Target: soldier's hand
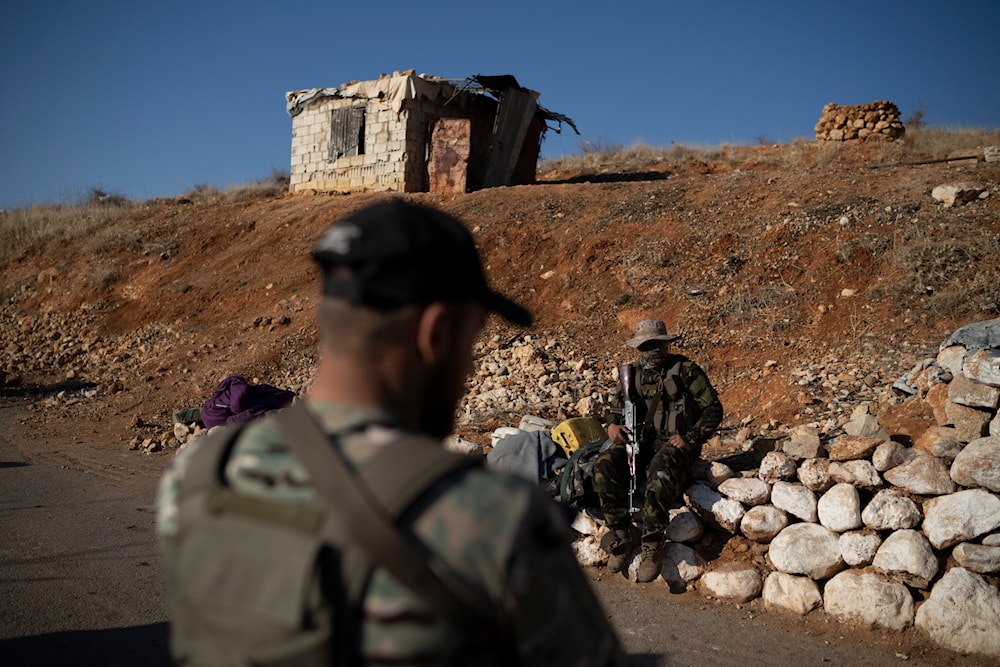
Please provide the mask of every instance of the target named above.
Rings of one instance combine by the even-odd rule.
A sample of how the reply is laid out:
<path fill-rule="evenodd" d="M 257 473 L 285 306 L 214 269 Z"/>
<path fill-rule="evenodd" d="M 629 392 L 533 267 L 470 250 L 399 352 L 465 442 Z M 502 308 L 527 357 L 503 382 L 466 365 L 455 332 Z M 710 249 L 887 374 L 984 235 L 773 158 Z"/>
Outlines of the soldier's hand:
<path fill-rule="evenodd" d="M 676 448 L 682 450 L 687 450 L 691 449 L 691 445 L 681 436 L 678 434 L 674 434 L 669 438 L 669 443 Z"/>
<path fill-rule="evenodd" d="M 608 434 L 611 441 L 617 445 L 622 445 L 626 444 L 630 433 L 628 429 L 621 425 L 613 424 L 609 424 L 608 429 Z"/>

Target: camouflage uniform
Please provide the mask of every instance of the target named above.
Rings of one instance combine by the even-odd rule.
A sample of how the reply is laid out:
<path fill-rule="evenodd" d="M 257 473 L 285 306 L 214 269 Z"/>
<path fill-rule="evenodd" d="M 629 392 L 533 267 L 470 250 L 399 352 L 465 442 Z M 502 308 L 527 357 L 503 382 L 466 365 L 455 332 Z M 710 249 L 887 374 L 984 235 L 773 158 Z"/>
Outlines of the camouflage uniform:
<path fill-rule="evenodd" d="M 642 518 L 644 540 L 661 538 L 669 520 L 668 509 L 683 490 L 691 464 L 700 456 L 702 444 L 712 436 L 723 417 L 723 409 L 716 392 L 703 370 L 694 362 L 680 355 L 670 354 L 662 364 L 652 368 L 636 367 L 636 386 L 644 401 L 639 408 L 639 422 L 641 430 L 637 468 L 638 479 L 637 492 L 643 493 Z M 600 454 L 594 468 L 594 484 L 608 528 L 625 530 L 630 523 L 627 501 L 629 475 L 625 446 L 614 446 Z M 681 394 L 680 405 L 672 402 L 663 386 L 668 369 L 679 363 L 677 385 Z M 623 394 L 620 385 L 611 397 L 612 413 L 609 418 L 610 423 L 622 425 Z M 681 434 L 691 447 L 688 451 L 669 445 L 669 437 L 675 433 Z M 646 409 L 660 393 L 660 404 L 652 418 L 645 419 Z M 672 407 L 677 413 L 675 428 L 671 430 L 668 417 Z"/>
<path fill-rule="evenodd" d="M 568 527 L 557 506 L 534 485 L 476 467 L 442 481 L 425 496 L 416 515 L 404 523 L 423 544 L 442 558 L 455 573 L 484 590 L 509 629 L 509 644 L 502 649 L 514 655 L 513 664 L 544 665 L 624 665 L 625 657 L 570 548 Z M 470 645 L 446 622 L 429 612 L 428 606 L 383 569 L 375 569 L 364 595 L 361 648 L 364 664 L 486 664 L 494 662 L 501 647 L 489 647 L 494 655 L 486 655 L 483 647 Z M 224 478 L 235 492 L 283 503 L 308 503 L 315 496 L 307 471 L 288 450 L 279 427 L 267 418 L 248 426 L 236 442 L 224 470 Z M 368 459 L 380 444 L 399 437 L 398 420 L 382 411 L 351 406 L 309 403 L 310 408 L 328 434 L 338 434 L 347 463 L 356 467 Z M 184 480 L 186 452 L 181 451 L 162 480 L 158 494 L 158 531 L 164 544 L 178 533 L 176 495 Z"/>

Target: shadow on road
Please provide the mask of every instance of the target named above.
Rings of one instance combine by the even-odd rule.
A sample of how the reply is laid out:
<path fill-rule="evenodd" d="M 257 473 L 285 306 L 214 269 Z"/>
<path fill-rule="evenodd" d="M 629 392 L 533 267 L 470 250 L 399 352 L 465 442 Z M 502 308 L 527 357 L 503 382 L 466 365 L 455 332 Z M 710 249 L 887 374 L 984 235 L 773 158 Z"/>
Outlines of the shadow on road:
<path fill-rule="evenodd" d="M 163 622 L 143 626 L 83 631 L 66 631 L 0 641 L 0 664 L 11 667 L 29 666 L 42 667 L 72 665 L 76 667 L 133 667 L 140 664 L 146 667 L 171 667 L 168 646 L 168 624 Z"/>
<path fill-rule="evenodd" d="M 14 398 L 35 397 L 55 395 L 60 392 L 79 393 L 99 387 L 97 383 L 81 378 L 76 378 L 50 384 L 11 384 L 0 387 L 0 398 Z"/>

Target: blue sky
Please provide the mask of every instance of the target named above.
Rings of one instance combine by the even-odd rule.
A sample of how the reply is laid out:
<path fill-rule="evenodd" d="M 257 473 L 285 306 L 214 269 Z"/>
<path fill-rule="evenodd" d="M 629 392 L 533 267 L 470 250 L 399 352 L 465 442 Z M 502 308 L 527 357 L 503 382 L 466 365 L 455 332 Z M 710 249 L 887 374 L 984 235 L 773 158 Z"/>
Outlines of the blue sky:
<path fill-rule="evenodd" d="M 789 1 L 521 2 L 347 2 L 97 1 L 40 0 L 7 4 L 0 31 L 0 208 L 67 201 L 95 186 L 137 199 L 179 195 L 202 183 L 219 187 L 255 181 L 289 165 L 291 129 L 283 93 L 295 89 L 334 86 L 404 69 L 448 77 L 509 73 L 540 94 L 541 105 L 574 118 L 582 135 L 548 133 L 542 157 L 579 153 L 582 143 L 716 146 L 810 138 L 824 103 L 858 104 L 886 98 L 898 104 L 905 118 L 921 109 L 927 124 L 950 127 L 1000 128 L 1000 53 L 997 49 L 1000 3 L 995 0 L 911 1 L 841 0 L 837 2 Z"/>

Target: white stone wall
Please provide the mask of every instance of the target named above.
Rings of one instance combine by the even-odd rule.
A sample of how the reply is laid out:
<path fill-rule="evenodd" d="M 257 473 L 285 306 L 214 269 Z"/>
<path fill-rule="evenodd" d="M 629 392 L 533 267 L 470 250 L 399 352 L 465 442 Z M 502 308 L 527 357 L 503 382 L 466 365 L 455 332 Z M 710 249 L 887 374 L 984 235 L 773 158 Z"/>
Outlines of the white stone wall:
<path fill-rule="evenodd" d="M 311 190 L 349 192 L 378 191 L 423 192 L 429 188 L 427 166 L 431 123 L 438 118 L 466 118 L 472 116 L 482 121 L 484 110 L 457 103 L 446 105 L 426 99 L 407 99 L 400 114 L 382 106 L 379 100 L 344 99 L 325 97 L 312 102 L 292 119 L 290 178 L 290 192 Z M 341 157 L 333 161 L 329 160 L 331 113 L 334 109 L 354 107 L 363 104 L 366 109 L 364 151 L 362 155 Z"/>
<path fill-rule="evenodd" d="M 297 192 L 306 190 L 347 191 L 406 190 L 406 170 L 408 113 L 406 109 L 398 115 L 375 100 L 365 101 L 327 97 L 315 101 L 292 119 L 292 132 L 290 174 L 290 191 Z M 363 155 L 342 156 L 333 161 L 329 160 L 331 113 L 334 109 L 353 107 L 365 104 L 365 134 Z"/>

